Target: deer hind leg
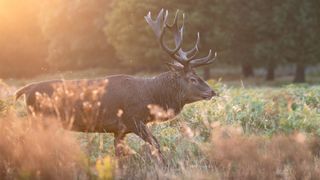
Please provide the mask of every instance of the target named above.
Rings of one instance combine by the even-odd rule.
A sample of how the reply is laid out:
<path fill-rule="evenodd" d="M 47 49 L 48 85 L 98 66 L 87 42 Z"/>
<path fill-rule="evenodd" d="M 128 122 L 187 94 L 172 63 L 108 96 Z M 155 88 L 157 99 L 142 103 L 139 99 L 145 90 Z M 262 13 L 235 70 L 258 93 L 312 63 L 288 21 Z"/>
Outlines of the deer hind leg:
<path fill-rule="evenodd" d="M 120 124 L 120 127 L 118 131 L 114 133 L 114 141 L 115 155 L 118 157 L 130 155 L 135 153 L 132 149 L 128 147 L 125 141 L 125 137 L 127 133 L 126 130 L 126 126 L 124 124 Z"/>
<path fill-rule="evenodd" d="M 133 132 L 141 138 L 146 142 L 150 144 L 151 146 L 155 148 L 155 152 L 154 150 L 151 151 L 152 155 L 155 155 L 158 161 L 162 163 L 162 165 L 166 165 L 166 161 L 164 156 L 161 151 L 159 142 L 157 140 L 152 134 L 151 132 L 143 122 L 139 121 L 140 122 L 136 122 L 135 129 L 134 127 Z"/>
<path fill-rule="evenodd" d="M 125 142 L 125 138 L 126 134 L 124 133 L 115 133 L 114 136 L 115 137 L 114 140 L 115 154 L 118 160 L 118 165 L 120 169 L 123 169 L 127 163 L 128 154 L 129 155 L 134 154 L 134 151 L 129 148 L 126 144 Z"/>
<path fill-rule="evenodd" d="M 114 141 L 115 155 L 118 157 L 120 157 L 124 155 L 125 139 L 125 134 L 115 133 L 114 137 Z"/>

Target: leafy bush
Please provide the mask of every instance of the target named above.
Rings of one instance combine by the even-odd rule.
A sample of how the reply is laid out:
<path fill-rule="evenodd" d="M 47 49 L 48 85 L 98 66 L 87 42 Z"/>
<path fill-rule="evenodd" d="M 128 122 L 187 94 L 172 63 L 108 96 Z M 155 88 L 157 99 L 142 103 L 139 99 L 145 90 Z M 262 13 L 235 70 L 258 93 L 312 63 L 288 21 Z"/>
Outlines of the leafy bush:
<path fill-rule="evenodd" d="M 281 88 L 227 88 L 224 86 L 220 86 L 221 96 L 213 100 L 206 102 L 205 101 L 196 103 L 186 106 L 180 117 L 189 124 L 194 129 L 200 132 L 203 138 L 206 139 L 210 136 L 209 128 L 210 124 L 216 121 L 226 124 L 241 125 L 244 132 L 249 133 L 271 134 L 278 132 L 287 132 L 302 131 L 310 133 L 316 133 L 320 135 L 320 86 L 291 86 L 293 85 Z"/>
<path fill-rule="evenodd" d="M 320 161 L 316 158 L 318 155 L 313 153 L 315 152 L 319 153 L 319 141 L 314 141 L 306 138 L 304 134 L 300 133 L 285 135 L 278 134 L 271 137 L 267 137 L 252 135 L 247 136 L 243 134 L 235 128 L 229 127 L 216 127 L 212 136 L 211 143 L 205 146 L 205 152 L 208 153 L 210 161 L 217 167 L 220 178 L 225 179 L 275 179 L 279 178 L 284 179 L 316 179 L 320 175 L 320 171 L 318 167 L 320 165 Z"/>
<path fill-rule="evenodd" d="M 13 115 L 8 115 L 8 116 L 0 119 L 0 172 L 1 172 L 0 176 L 4 179 L 75 179 L 87 176 L 85 169 L 87 168 L 85 159 L 86 157 L 82 152 L 76 140 L 71 135 L 66 132 L 61 131 L 57 122 L 53 120 L 51 121 L 47 119 L 32 119 L 30 120 L 17 118 Z"/>
<path fill-rule="evenodd" d="M 46 130 L 41 126 L 37 128 L 31 126 L 26 119 L 4 116 L 0 117 L 0 134 L 3 138 L 0 142 L 0 155 L 0 168 L 4 167 L 7 177 L 24 178 L 42 177 L 63 178 L 79 178 L 79 173 L 85 180 L 88 171 L 94 177 L 107 179 L 115 176 L 121 179 L 215 179 L 274 179 L 274 176 L 286 179 L 308 179 L 320 176 L 319 168 L 320 140 L 315 134 L 320 135 L 320 86 L 287 86 L 279 88 L 234 88 L 211 81 L 209 82 L 221 95 L 209 101 L 203 101 L 186 106 L 176 120 L 165 123 L 150 125 L 153 133 L 159 141 L 167 160 L 167 166 L 164 168 L 158 165 L 156 159 L 152 157 L 150 149 L 141 139 L 134 135 L 129 135 L 127 139 L 129 146 L 137 153 L 115 160 L 112 135 L 106 134 L 94 134 L 76 133 L 78 140 L 74 141 L 73 137 L 64 131 L 55 128 Z M 1 96 L 0 107 L 8 107 L 11 102 L 6 96 Z M 9 149 L 16 149 L 21 155 L 16 158 Z M 22 137 L 26 139 L 22 145 L 17 137 Z M 86 157 L 90 160 L 83 164 L 82 159 Z M 44 147 L 41 151 L 33 147 Z M 26 167 L 26 162 L 32 162 L 30 166 Z M 39 176 L 36 170 L 41 171 Z M 81 152 L 86 151 L 86 156 Z M 48 123 L 47 119 L 41 119 Z"/>

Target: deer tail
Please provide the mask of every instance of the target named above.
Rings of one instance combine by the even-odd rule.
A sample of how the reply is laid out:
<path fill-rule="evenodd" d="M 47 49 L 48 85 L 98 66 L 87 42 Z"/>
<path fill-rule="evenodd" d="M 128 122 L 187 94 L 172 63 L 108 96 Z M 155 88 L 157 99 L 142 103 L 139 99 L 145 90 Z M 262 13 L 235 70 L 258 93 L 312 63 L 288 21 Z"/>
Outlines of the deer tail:
<path fill-rule="evenodd" d="M 23 87 L 16 91 L 15 96 L 15 100 L 17 100 L 29 90 L 32 86 L 32 84 L 28 85 L 27 85 Z"/>

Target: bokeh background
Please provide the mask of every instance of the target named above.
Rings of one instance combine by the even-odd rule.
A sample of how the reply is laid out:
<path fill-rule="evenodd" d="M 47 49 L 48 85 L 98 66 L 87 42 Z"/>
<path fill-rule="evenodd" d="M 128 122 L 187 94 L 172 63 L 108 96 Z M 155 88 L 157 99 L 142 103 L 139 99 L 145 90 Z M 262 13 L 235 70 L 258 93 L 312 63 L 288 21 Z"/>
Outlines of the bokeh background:
<path fill-rule="evenodd" d="M 140 73 L 156 73 L 165 70 L 164 62 L 170 61 L 169 57 L 161 50 L 158 42 L 143 17 L 151 10 L 154 18 L 161 8 L 168 9 L 171 19 L 177 8 L 186 14 L 184 49 L 190 47 L 194 44 L 198 30 L 201 36 L 201 45 L 200 50 L 204 55 L 210 48 L 218 52 L 218 59 L 214 64 L 199 70 L 205 79 L 217 78 L 234 79 L 253 77 L 263 80 L 285 79 L 286 82 L 301 82 L 318 83 L 320 74 L 320 1 L 316 0 L 301 1 L 297 0 L 284 0 L 280 1 L 272 0 L 203 0 L 199 1 L 183 0 L 173 0 L 169 1 L 161 0 L 96 0 L 92 1 L 78 0 L 51 0 L 47 1 L 37 0 L 0 0 L 0 78 L 4 79 L 13 78 L 28 78 L 44 74 L 89 69 L 93 71 L 97 68 L 106 74 L 115 73 L 135 74 Z"/>
<path fill-rule="evenodd" d="M 126 0 L 0 0 L 0 179 L 240 179 L 320 179 L 320 0 L 314 0 Z M 129 134 L 126 141 L 134 154 L 126 157 L 116 158 L 114 152 L 114 134 L 102 133 L 77 133 L 63 130 L 58 120 L 40 116 L 39 118 L 28 116 L 24 98 L 15 101 L 14 93 L 17 89 L 29 83 L 59 78 L 70 79 L 95 78 L 113 74 L 129 74 L 139 76 L 153 76 L 167 70 L 164 63 L 172 60 L 161 48 L 151 29 L 143 18 L 150 10 L 154 18 L 161 8 L 168 9 L 171 22 L 177 9 L 185 13 L 185 32 L 183 49 L 187 49 L 194 46 L 197 32 L 201 35 L 200 56 L 205 56 L 210 48 L 218 53 L 218 58 L 213 64 L 196 70 L 220 96 L 207 101 L 200 101 L 185 106 L 180 114 L 174 119 L 165 123 L 148 124 L 154 136 L 158 139 L 168 164 L 165 168 L 159 166 L 150 148 L 137 136 Z M 172 46 L 172 35 L 164 39 Z M 92 87 L 83 87 L 82 91 L 91 91 Z M 74 107 L 63 107 L 66 111 Z"/>

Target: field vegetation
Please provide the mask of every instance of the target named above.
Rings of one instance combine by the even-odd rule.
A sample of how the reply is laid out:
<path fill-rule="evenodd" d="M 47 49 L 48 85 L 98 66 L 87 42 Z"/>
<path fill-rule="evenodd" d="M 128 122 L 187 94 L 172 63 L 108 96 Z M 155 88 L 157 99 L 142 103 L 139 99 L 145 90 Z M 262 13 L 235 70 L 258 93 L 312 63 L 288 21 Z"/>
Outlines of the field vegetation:
<path fill-rule="evenodd" d="M 67 0 L 44 1 L 40 0 L 0 0 L 0 175 L 0 179 L 320 179 L 320 19 L 320 0 L 296 0 L 268 1 L 264 0 L 170 0 L 120 0 Z M 15 102 L 14 92 L 19 88 L 29 83 L 57 79 L 88 79 L 115 74 L 133 74 L 137 76 L 149 76 L 166 71 L 164 64 L 173 61 L 163 51 L 144 18 L 150 10 L 153 18 L 162 8 L 169 10 L 169 23 L 173 20 L 175 11 L 179 9 L 186 16 L 183 50 L 193 47 L 198 31 L 201 37 L 199 47 L 201 56 L 210 49 L 218 54 L 214 65 L 196 69 L 199 75 L 205 79 L 219 95 L 211 100 L 186 105 L 181 113 L 169 122 L 159 122 L 148 125 L 160 143 L 166 159 L 167 165 L 160 165 L 154 156 L 154 151 L 138 137 L 134 135 L 127 136 L 128 156 L 117 159 L 114 152 L 114 139 L 112 134 L 80 133 L 63 130 L 64 124 L 59 119 L 29 114 L 22 98 Z M 56 105 L 44 97 L 42 107 L 50 107 Z M 67 97 L 68 93 L 62 91 L 56 94 L 57 99 Z M 77 89 L 90 93 L 95 86 Z M 70 109 L 71 105 L 62 104 L 59 110 Z M 174 41 L 164 38 L 169 47 L 173 47 Z M 178 24 L 183 24 L 180 18 Z"/>
<path fill-rule="evenodd" d="M 180 115 L 171 121 L 163 123 L 155 123 L 149 125 L 162 146 L 167 162 L 166 166 L 160 165 L 152 154 L 152 149 L 135 135 L 128 135 L 127 140 L 131 155 L 119 159 L 115 159 L 112 134 L 101 134 L 93 133 L 89 134 L 70 132 L 63 129 L 56 119 L 28 117 L 24 105 L 23 101 L 14 102 L 12 94 L 16 88 L 1 82 L 0 103 L 0 110 L 1 138 L 0 142 L 1 160 L 0 168 L 2 177 L 9 179 L 21 178 L 26 179 L 40 178 L 47 179 L 149 179 L 260 179 L 316 179 L 320 174 L 320 138 L 320 87 L 315 85 L 287 85 L 279 87 L 255 87 L 233 86 L 210 79 L 209 84 L 219 92 L 219 96 L 209 101 L 203 101 L 186 106 Z"/>

